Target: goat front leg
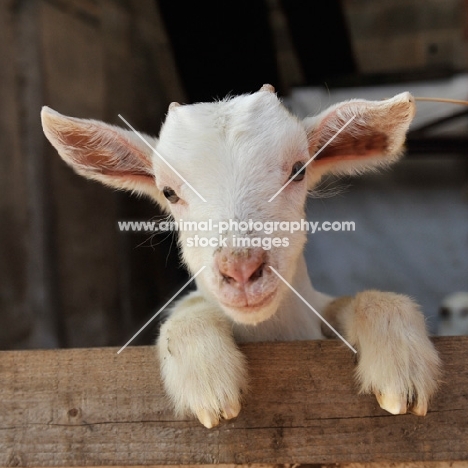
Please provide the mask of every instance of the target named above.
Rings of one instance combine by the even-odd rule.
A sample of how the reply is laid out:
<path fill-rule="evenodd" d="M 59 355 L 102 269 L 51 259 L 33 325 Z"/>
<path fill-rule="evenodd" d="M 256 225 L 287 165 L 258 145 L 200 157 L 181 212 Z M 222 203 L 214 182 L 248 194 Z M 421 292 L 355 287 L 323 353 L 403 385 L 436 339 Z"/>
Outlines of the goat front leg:
<path fill-rule="evenodd" d="M 358 350 L 358 363 L 356 375 L 360 386 L 361 393 L 374 393 L 381 407 L 392 414 L 403 414 L 408 411 L 416 415 L 424 416 L 427 412 L 428 402 L 437 389 L 441 365 L 438 354 L 428 336 L 423 315 L 416 304 L 406 296 L 376 291 L 365 291 L 353 297 L 341 297 L 330 302 L 324 311 L 324 317 Z M 322 326 L 323 333 L 329 337 L 334 333 Z"/>
<path fill-rule="evenodd" d="M 236 345 L 232 333 L 232 325 L 222 311 L 205 299 L 197 290 L 177 303 L 169 319 L 163 324 L 157 344 L 160 360 L 162 378 L 166 391 L 174 406 L 176 413 L 180 416 L 190 414 L 195 415 L 205 427 L 210 428 L 217 425 L 221 418 L 228 419 L 236 417 L 240 411 L 242 393 L 247 390 L 247 372 L 245 358 Z"/>

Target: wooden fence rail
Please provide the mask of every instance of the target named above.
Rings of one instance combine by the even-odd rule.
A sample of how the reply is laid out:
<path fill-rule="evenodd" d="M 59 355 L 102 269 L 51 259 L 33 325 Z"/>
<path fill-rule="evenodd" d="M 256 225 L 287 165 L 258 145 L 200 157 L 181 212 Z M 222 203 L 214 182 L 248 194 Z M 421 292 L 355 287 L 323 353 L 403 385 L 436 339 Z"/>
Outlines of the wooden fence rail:
<path fill-rule="evenodd" d="M 209 431 L 193 420 L 177 420 L 169 408 L 159 378 L 157 357 L 152 347 L 132 347 L 117 355 L 115 348 L 32 351 L 9 351 L 0 353 L 0 466 L 127 466 L 217 464 L 333 464 L 381 462 L 418 462 L 417 466 L 452 466 L 435 462 L 468 460 L 468 337 L 434 339 L 444 361 L 444 382 L 426 417 L 422 418 L 411 415 L 393 416 L 380 409 L 373 396 L 357 396 L 353 378 L 354 356 L 338 341 L 247 344 L 241 347 L 248 357 L 251 379 L 251 391 L 238 418 Z"/>

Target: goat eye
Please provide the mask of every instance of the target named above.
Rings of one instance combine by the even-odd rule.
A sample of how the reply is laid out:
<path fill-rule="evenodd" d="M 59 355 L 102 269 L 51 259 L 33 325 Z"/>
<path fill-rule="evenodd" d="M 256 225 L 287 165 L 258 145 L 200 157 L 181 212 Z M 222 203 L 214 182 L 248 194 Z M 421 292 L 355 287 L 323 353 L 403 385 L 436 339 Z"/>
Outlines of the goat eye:
<path fill-rule="evenodd" d="M 289 179 L 294 181 L 297 182 L 303 180 L 305 176 L 306 168 L 303 162 L 297 162 L 293 165 Z"/>
<path fill-rule="evenodd" d="M 180 198 L 178 196 L 175 191 L 171 188 L 166 186 L 166 187 L 163 188 L 163 193 L 166 198 L 169 202 L 173 204 L 177 203 Z"/>

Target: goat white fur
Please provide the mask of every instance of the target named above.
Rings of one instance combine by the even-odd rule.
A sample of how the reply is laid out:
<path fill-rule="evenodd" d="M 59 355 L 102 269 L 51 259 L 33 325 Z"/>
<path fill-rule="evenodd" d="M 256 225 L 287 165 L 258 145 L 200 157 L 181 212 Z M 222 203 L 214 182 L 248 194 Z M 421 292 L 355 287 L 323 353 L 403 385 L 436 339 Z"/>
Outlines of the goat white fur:
<path fill-rule="evenodd" d="M 407 130 L 415 112 L 414 100 L 408 92 L 383 101 L 353 100 L 336 105 L 315 116 L 301 121 L 287 111 L 268 84 L 256 93 L 238 96 L 217 102 L 188 105 L 171 105 L 158 139 L 144 136 L 163 158 L 165 162 L 132 132 L 96 121 L 65 117 L 46 107 L 42 111 L 43 131 L 64 160 L 79 174 L 113 187 L 148 195 L 175 218 L 188 221 L 215 220 L 298 221 L 304 218 L 307 193 L 328 173 L 354 174 L 394 162 L 400 157 Z M 374 392 L 382 408 L 394 414 L 409 412 L 425 416 L 430 398 L 436 390 L 440 366 L 438 355 L 427 335 L 424 319 L 416 304 L 406 297 L 391 293 L 368 291 L 349 297 L 335 299 L 315 291 L 309 279 L 303 253 L 307 233 L 299 231 L 289 235 L 289 247 L 235 248 L 231 240 L 239 232 L 224 232 L 229 241 L 226 247 L 187 248 L 187 232 L 180 232 L 179 239 L 185 264 L 193 274 L 206 265 L 196 281 L 198 289 L 176 303 L 169 318 L 162 327 L 158 344 L 163 382 L 177 414 L 194 414 L 208 428 L 239 414 L 242 397 L 248 386 L 246 363 L 236 343 L 250 341 L 321 339 L 330 332 L 321 328 L 320 321 L 277 276 L 269 266 L 275 269 L 358 350 L 358 361 L 356 375 L 362 392 Z M 292 182 L 269 203 L 270 198 L 321 148 L 320 154 L 308 165 L 303 176 Z M 174 172 L 172 167 L 203 196 L 206 203 Z M 330 143 L 326 143 L 353 117 L 353 121 Z M 202 236 L 219 236 L 216 232 L 198 232 Z"/>

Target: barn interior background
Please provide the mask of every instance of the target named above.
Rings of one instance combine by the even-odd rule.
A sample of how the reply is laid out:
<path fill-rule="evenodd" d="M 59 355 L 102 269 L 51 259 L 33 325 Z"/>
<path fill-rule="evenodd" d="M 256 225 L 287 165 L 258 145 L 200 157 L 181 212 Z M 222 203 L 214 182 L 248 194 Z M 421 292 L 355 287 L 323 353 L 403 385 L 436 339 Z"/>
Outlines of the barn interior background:
<path fill-rule="evenodd" d="M 361 97 L 372 89 L 385 98 L 383 84 L 402 91 L 424 82 L 428 88 L 442 86 L 449 93 L 454 89 L 468 100 L 468 87 L 463 73 L 468 70 L 468 2 L 461 0 L 350 0 L 319 2 L 300 0 L 239 0 L 235 2 L 181 2 L 170 0 L 9 0 L 0 2 L 0 349 L 122 345 L 186 280 L 187 275 L 179 262 L 174 238 L 118 232 L 117 220 L 148 220 L 160 214 L 152 202 L 109 190 L 75 175 L 56 154 L 42 134 L 39 113 L 43 104 L 73 116 L 102 119 L 119 125 L 119 112 L 142 131 L 156 135 L 170 101 L 192 102 L 255 90 L 267 82 L 274 84 L 287 105 L 297 114 L 315 112 L 332 102 L 333 96 Z M 346 294 L 373 287 L 410 294 L 422 304 L 433 331 L 441 298 L 454 291 L 468 289 L 468 121 L 466 109 L 450 108 L 410 134 L 407 158 L 388 172 L 339 182 L 346 190 L 335 197 L 311 200 L 308 212 L 313 220 L 355 220 L 356 232 L 311 234 L 307 254 L 313 281 L 318 288 L 332 294 Z M 139 336 L 134 344 L 149 344 L 155 336 L 155 326 Z"/>

